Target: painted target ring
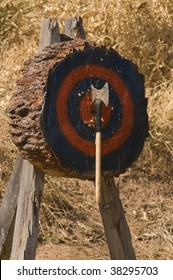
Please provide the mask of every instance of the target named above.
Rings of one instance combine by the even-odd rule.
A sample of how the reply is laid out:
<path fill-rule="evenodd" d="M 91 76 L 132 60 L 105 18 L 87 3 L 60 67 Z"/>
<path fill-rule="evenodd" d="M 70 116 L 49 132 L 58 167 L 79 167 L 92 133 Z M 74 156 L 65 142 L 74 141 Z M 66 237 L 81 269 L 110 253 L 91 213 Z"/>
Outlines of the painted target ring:
<path fill-rule="evenodd" d="M 146 111 L 147 104 L 144 93 L 144 81 L 143 76 L 138 73 L 136 67 L 129 61 L 124 58 L 114 51 L 109 49 L 98 47 L 91 47 L 85 50 L 72 53 L 58 64 L 50 74 L 47 88 L 47 92 L 44 106 L 42 122 L 45 139 L 55 155 L 61 163 L 63 167 L 73 172 L 79 173 L 83 176 L 88 177 L 94 176 L 95 171 L 95 118 L 91 95 L 91 85 L 100 90 L 107 81 L 109 88 L 109 102 L 108 107 L 102 105 L 102 171 L 103 175 L 113 176 L 124 172 L 133 162 L 137 158 L 141 151 L 148 132 L 147 112 Z"/>
<path fill-rule="evenodd" d="M 95 127 L 95 117 L 94 113 L 95 109 L 92 102 L 92 92 L 87 92 L 82 98 L 80 102 L 80 115 L 84 123 L 91 127 Z M 103 102 L 102 107 L 102 116 L 101 123 L 102 127 L 105 127 L 109 120 L 111 115 L 111 109 L 110 102 L 107 107 Z"/>

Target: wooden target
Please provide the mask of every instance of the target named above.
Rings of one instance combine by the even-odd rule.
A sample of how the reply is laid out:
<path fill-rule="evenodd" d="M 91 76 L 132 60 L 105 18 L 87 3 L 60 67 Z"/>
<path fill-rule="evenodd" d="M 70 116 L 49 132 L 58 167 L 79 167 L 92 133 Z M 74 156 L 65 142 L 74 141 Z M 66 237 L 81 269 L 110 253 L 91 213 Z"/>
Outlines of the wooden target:
<path fill-rule="evenodd" d="M 112 176 L 117 175 L 125 171 L 138 157 L 143 147 L 145 139 L 148 133 L 147 108 L 147 102 L 144 92 L 144 79 L 142 75 L 138 73 L 136 66 L 113 50 L 112 49 L 99 46 L 88 46 L 79 51 L 74 51 L 64 59 L 58 62 L 50 73 L 47 85 L 42 115 L 42 126 L 45 138 L 54 155 L 65 169 L 70 170 L 70 172 L 78 173 L 84 176 L 94 176 L 95 164 L 95 114 L 91 96 L 91 84 L 97 89 L 101 89 L 107 81 L 109 88 L 109 102 L 108 106 L 102 105 L 102 175 Z"/>

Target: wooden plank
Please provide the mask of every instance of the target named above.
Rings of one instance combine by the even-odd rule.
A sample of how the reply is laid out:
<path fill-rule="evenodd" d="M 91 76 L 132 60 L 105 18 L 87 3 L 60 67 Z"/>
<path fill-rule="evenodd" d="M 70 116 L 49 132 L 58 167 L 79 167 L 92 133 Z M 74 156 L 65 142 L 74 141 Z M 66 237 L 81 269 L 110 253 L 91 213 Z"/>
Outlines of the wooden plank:
<path fill-rule="evenodd" d="M 36 247 L 37 236 L 39 227 L 39 222 L 38 215 L 40 203 L 44 182 L 44 174 L 34 168 L 33 165 L 26 160 L 23 160 L 23 167 L 22 174 L 20 182 L 20 188 L 18 205 L 16 217 L 16 221 L 14 231 L 13 243 L 11 255 L 11 259 L 35 259 Z"/>
<path fill-rule="evenodd" d="M 11 251 L 12 243 L 12 239 L 14 228 L 15 214 L 18 200 L 19 188 L 20 176 L 22 169 L 23 159 L 19 156 L 18 156 L 14 165 L 13 171 L 12 171 L 7 189 L 4 195 L 0 209 L 0 259 L 9 259 Z"/>
<path fill-rule="evenodd" d="M 135 253 L 132 245 L 130 232 L 125 216 L 122 204 L 119 195 L 118 191 L 115 185 L 114 179 L 106 179 L 102 178 L 102 200 L 99 206 L 102 219 L 104 227 L 108 245 L 110 256 L 112 260 L 131 260 L 136 259 Z"/>
<path fill-rule="evenodd" d="M 39 42 L 39 52 L 40 52 L 47 46 L 53 45 L 55 43 L 60 42 L 59 26 L 58 21 L 57 19 L 53 18 L 46 18 L 48 19 L 43 19 L 41 27 Z"/>
<path fill-rule="evenodd" d="M 35 259 L 37 238 L 39 226 L 39 220 L 38 216 L 40 204 L 44 183 L 45 175 L 38 170 L 27 160 L 23 160 L 23 168 L 21 176 L 19 198 L 16 217 L 13 240 L 11 255 L 10 259 Z M 57 20 L 49 18 L 47 19 L 43 19 L 41 27 L 39 43 L 39 53 L 46 47 L 60 41 L 59 30 L 59 25 Z"/>
<path fill-rule="evenodd" d="M 85 39 L 85 34 L 83 26 L 83 22 L 81 17 L 71 17 L 73 18 L 66 19 L 65 22 L 65 34 L 71 38 L 78 38 Z"/>

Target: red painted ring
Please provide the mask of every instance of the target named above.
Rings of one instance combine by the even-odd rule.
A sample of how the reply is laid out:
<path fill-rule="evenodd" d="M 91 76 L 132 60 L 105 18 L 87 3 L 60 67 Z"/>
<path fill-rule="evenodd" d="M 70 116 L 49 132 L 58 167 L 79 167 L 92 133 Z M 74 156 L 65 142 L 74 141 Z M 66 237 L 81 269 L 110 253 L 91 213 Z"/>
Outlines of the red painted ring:
<path fill-rule="evenodd" d="M 68 98 L 71 92 L 78 82 L 85 79 L 89 77 L 97 77 L 103 79 L 110 84 L 119 97 L 121 103 L 123 108 L 123 115 L 121 125 L 117 132 L 111 137 L 107 139 L 102 142 L 102 156 L 111 153 L 115 151 L 123 145 L 130 135 L 131 131 L 133 127 L 134 119 L 134 110 L 132 101 L 126 85 L 124 85 L 123 81 L 116 73 L 111 70 L 101 66 L 92 64 L 88 64 L 90 65 L 81 66 L 75 69 L 68 74 L 63 81 L 61 85 L 57 94 L 56 105 L 56 112 L 59 125 L 66 138 L 73 147 L 81 151 L 90 156 L 95 156 L 95 143 L 87 140 L 78 135 L 68 118 L 67 104 Z"/>
<path fill-rule="evenodd" d="M 90 92 L 86 92 L 82 97 L 80 101 L 79 106 L 80 117 L 83 121 L 86 124 L 90 127 L 95 127 L 95 118 L 94 114 L 91 113 L 92 99 L 92 95 L 91 90 Z M 109 103 L 107 107 L 103 102 L 101 112 L 102 116 L 101 121 L 102 127 L 105 127 L 109 121 L 110 120 L 111 112 L 111 107 Z"/>

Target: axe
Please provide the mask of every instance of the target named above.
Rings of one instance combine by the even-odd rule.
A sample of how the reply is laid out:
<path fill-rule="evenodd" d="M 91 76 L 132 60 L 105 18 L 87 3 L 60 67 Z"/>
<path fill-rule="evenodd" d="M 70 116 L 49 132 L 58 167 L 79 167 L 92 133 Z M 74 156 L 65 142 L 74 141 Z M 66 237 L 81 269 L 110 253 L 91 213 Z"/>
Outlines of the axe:
<path fill-rule="evenodd" d="M 96 197 L 96 202 L 99 203 L 101 202 L 101 126 L 102 106 L 102 102 L 107 106 L 109 102 L 109 90 L 108 83 L 105 83 L 105 84 L 102 89 L 97 89 L 92 85 L 91 84 L 92 102 L 95 103 L 95 118 L 96 116 L 95 122 L 96 134 L 95 138 L 96 150 L 95 177 Z"/>

